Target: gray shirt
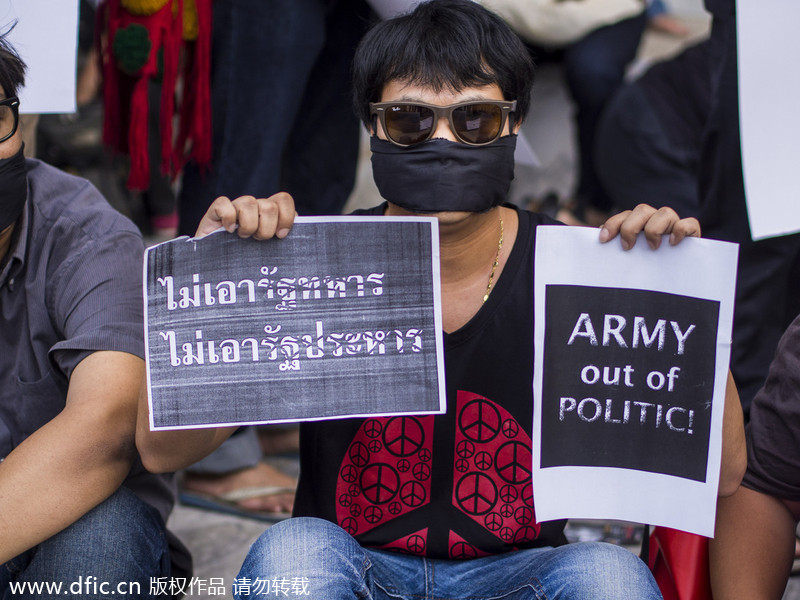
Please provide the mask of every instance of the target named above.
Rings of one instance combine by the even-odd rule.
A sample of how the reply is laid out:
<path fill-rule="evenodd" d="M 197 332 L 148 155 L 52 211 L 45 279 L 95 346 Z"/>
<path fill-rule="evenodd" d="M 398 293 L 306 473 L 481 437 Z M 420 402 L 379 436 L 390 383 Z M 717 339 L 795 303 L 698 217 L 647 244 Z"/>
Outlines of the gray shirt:
<path fill-rule="evenodd" d="M 115 210 L 88 181 L 70 175 L 37 160 L 28 160 L 28 198 L 22 217 L 17 225 L 9 252 L 0 271 L 0 458 L 5 457 L 27 437 L 58 414 L 65 406 L 69 379 L 77 363 L 96 350 L 120 351 L 143 357 L 142 238 L 135 225 Z M 138 460 L 124 484 L 160 512 L 165 521 L 174 502 L 174 491 L 170 477 L 148 474 Z"/>

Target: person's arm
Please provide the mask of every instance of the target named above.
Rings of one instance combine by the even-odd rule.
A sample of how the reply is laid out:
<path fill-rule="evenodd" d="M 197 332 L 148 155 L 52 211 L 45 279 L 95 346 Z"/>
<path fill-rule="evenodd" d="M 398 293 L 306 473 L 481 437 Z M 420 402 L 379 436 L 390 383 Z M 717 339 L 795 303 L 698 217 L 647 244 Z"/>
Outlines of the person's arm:
<path fill-rule="evenodd" d="M 723 418 L 722 449 L 720 476 L 718 495 L 722 497 L 732 495 L 738 488 L 746 471 L 747 463 L 747 453 L 744 429 L 743 411 L 737 389 L 732 375 L 729 370 L 727 380 Z"/>
<path fill-rule="evenodd" d="M 715 600 L 779 600 L 783 595 L 793 562 L 795 549 L 795 528 L 800 510 L 800 502 L 787 502 L 742 486 L 733 495 L 719 499 L 717 511 L 715 536 L 710 541 L 710 569 L 711 583 Z"/>
<path fill-rule="evenodd" d="M 139 400 L 139 407 L 136 431 L 136 445 L 145 468 L 152 472 L 170 472 L 189 466 L 212 452 L 238 428 L 234 427 L 208 428 L 165 431 L 151 431 L 149 425 L 149 410 L 146 385 L 142 385 Z M 231 232 L 235 231 L 241 237 L 252 237 L 256 239 L 284 238 L 289 233 L 296 215 L 293 200 L 289 194 L 282 192 L 266 198 L 256 198 L 252 196 L 244 196 L 231 200 L 226 197 L 216 198 L 201 220 L 195 236 L 202 237 L 222 227 Z"/>
<path fill-rule="evenodd" d="M 135 458 L 134 436 L 136 413 L 136 402 L 144 366 L 141 358 L 124 352 L 98 351 L 88 356 L 76 366 L 70 379 L 65 408 L 54 418 L 16 447 L 0 465 L 0 565 L 67 527 L 116 491 L 127 475 Z"/>

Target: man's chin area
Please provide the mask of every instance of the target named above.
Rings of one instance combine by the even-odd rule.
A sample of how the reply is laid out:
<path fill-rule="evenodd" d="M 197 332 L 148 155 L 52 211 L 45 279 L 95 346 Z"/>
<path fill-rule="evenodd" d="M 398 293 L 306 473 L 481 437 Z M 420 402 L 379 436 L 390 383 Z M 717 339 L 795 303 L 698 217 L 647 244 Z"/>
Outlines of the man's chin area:
<path fill-rule="evenodd" d="M 467 211 L 411 211 L 389 202 L 385 214 L 388 216 L 407 216 L 430 217 L 435 217 L 439 221 L 440 225 L 444 225 L 452 223 L 458 223 L 482 213 L 471 212 Z"/>

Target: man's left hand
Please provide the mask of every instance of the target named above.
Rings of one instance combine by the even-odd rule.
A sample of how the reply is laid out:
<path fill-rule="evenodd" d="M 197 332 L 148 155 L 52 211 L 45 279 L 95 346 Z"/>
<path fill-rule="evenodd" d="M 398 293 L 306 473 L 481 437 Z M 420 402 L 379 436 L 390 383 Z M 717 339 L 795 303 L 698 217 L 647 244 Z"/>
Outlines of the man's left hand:
<path fill-rule="evenodd" d="M 681 219 L 674 210 L 668 207 L 657 209 L 645 204 L 640 204 L 632 210 L 628 210 L 611 217 L 601 226 L 600 235 L 600 242 L 607 242 L 619 235 L 622 248 L 629 251 L 635 244 L 638 234 L 643 231 L 648 244 L 653 249 L 657 249 L 661 244 L 663 235 L 669 234 L 669 245 L 676 245 L 686 237 L 700 237 L 701 229 L 698 220 L 694 218 L 687 218 Z"/>

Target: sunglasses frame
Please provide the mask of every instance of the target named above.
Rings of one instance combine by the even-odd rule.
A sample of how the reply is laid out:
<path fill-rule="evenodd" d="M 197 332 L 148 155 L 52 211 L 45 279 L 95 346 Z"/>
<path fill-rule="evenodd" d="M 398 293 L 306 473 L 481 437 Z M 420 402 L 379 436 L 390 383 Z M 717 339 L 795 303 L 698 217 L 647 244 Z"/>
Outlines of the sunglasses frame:
<path fill-rule="evenodd" d="M 436 124 L 432 127 L 426 138 L 412 144 L 401 144 L 390 137 L 386 123 L 386 109 L 397 106 L 420 106 L 431 110 L 434 114 L 435 124 L 442 118 L 446 116 L 451 131 L 459 142 L 472 146 L 482 146 L 493 143 L 501 136 L 510 114 L 516 111 L 517 101 L 504 101 L 488 100 L 471 100 L 444 106 L 436 105 L 415 101 L 404 101 L 369 103 L 371 114 L 377 117 L 389 142 L 401 147 L 409 147 L 430 140 L 437 129 Z M 501 121 L 497 135 L 489 141 L 478 143 L 467 141 L 460 136 L 455 127 L 452 116 L 455 109 L 473 105 L 485 105 L 486 103 L 501 108 Z"/>
<path fill-rule="evenodd" d="M 0 101 L 0 106 L 9 106 L 12 108 L 12 112 L 14 116 L 14 125 L 10 133 L 0 139 L 0 144 L 13 136 L 17 131 L 19 124 L 19 100 L 17 96 L 13 96 Z"/>

